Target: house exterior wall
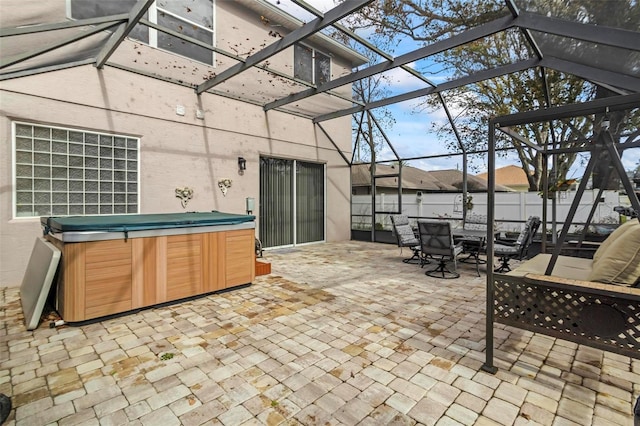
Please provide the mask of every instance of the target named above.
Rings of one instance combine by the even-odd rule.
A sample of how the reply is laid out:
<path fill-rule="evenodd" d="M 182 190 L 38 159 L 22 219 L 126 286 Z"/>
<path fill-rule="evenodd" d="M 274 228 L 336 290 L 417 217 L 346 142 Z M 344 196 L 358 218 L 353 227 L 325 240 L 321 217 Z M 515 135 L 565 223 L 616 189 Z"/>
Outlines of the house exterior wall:
<path fill-rule="evenodd" d="M 198 96 L 191 88 L 107 66 L 100 70 L 90 65 L 2 81 L 0 87 L 0 286 L 19 286 L 22 279 L 35 238 L 42 234 L 38 218 L 13 218 L 14 186 L 12 120 L 133 136 L 140 139 L 139 162 L 139 213 L 161 213 L 217 210 L 233 213 L 245 213 L 245 197 L 253 197 L 256 201 L 255 215 L 259 213 L 259 159 L 261 155 L 326 163 L 326 241 L 350 239 L 350 170 L 330 141 L 309 119 L 276 111 L 264 112 L 260 106 L 209 93 Z M 177 68 L 193 65 L 192 61 L 126 40 L 114 60 L 121 64 L 134 59 L 171 56 Z M 324 128 L 348 158 L 351 150 L 351 129 L 350 116 L 323 123 Z M 195 194 L 184 210 L 175 194 L 175 188 L 185 186 L 193 188 Z M 216 184 L 220 178 L 231 178 L 233 183 L 224 197 Z M 237 159 L 240 155 L 247 160 L 246 172 L 238 174 Z M 246 79 L 247 90 L 256 89 L 260 83 Z M 185 115 L 176 114 L 177 105 L 185 107 Z M 224 14 L 218 13 L 218 25 L 224 24 Z M 204 119 L 196 118 L 196 109 L 204 112 Z"/>

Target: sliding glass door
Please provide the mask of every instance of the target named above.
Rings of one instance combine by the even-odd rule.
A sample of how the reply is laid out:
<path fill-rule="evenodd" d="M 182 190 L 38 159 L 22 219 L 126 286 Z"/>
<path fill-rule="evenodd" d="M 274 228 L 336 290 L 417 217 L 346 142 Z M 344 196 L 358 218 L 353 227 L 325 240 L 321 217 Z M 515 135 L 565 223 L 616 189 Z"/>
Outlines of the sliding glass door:
<path fill-rule="evenodd" d="M 259 211 L 260 237 L 263 247 L 285 246 L 294 244 L 293 216 L 294 212 L 293 161 L 273 158 L 260 157 L 260 207 Z"/>
<path fill-rule="evenodd" d="M 325 206 L 324 191 L 324 164 L 311 163 L 296 161 L 296 244 L 320 241 L 324 241 L 325 235 L 324 229 L 325 217 L 324 210 Z"/>
<path fill-rule="evenodd" d="M 273 247 L 286 246 L 321 241 L 325 239 L 325 173 L 323 164 L 305 162 L 266 157 L 261 157 L 260 166 L 260 236 L 263 247 Z"/>

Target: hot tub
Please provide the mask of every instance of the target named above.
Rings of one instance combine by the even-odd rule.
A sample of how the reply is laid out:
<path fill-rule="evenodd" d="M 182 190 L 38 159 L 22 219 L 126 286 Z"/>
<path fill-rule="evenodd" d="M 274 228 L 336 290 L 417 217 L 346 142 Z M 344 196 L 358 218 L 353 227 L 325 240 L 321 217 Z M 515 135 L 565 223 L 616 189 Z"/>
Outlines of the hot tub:
<path fill-rule="evenodd" d="M 57 282 L 57 309 L 65 322 L 80 322 L 223 290 L 251 283 L 255 277 L 255 216 L 216 212 L 194 212 L 190 213 L 57 217 L 42 217 L 41 222 L 48 240 L 61 250 L 62 254 Z"/>

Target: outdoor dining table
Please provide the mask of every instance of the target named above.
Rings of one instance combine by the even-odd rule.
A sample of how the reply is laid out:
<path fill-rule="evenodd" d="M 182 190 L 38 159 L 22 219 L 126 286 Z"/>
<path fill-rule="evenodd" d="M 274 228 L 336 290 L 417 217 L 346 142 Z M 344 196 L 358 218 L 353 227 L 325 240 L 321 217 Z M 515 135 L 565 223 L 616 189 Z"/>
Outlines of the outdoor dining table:
<path fill-rule="evenodd" d="M 459 228 L 459 229 L 452 229 L 454 240 L 462 243 L 464 253 L 469 255 L 465 258 L 458 260 L 463 263 L 474 263 L 476 266 L 477 275 L 480 276 L 479 267 L 480 264 L 486 264 L 486 260 L 479 258 L 480 253 L 481 254 L 486 243 L 487 232 L 484 230 Z"/>

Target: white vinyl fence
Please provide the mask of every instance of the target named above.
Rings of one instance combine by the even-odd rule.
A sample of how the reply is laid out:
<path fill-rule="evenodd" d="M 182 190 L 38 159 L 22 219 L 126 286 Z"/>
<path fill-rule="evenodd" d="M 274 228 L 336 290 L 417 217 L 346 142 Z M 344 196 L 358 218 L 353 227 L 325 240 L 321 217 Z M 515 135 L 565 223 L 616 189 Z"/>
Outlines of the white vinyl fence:
<path fill-rule="evenodd" d="M 543 198 L 536 192 L 495 193 L 495 216 L 497 230 L 505 232 L 512 231 L 518 232 L 528 217 L 534 215 L 542 217 Z M 453 226 L 462 226 L 462 194 L 448 193 L 423 193 L 422 196 L 414 194 L 406 194 L 402 196 L 402 213 L 410 217 L 451 219 Z M 617 206 L 630 204 L 627 197 L 619 195 L 618 191 L 604 191 L 596 209 L 592 224 L 617 224 L 620 216 L 612 209 Z M 371 195 L 353 195 L 352 200 L 352 230 L 371 230 Z M 576 226 L 570 231 L 578 231 L 584 227 L 580 224 L 585 223 L 599 190 L 585 190 L 573 222 Z M 561 225 L 564 221 L 576 194 L 574 191 L 558 192 L 556 203 L 556 220 Z M 389 194 L 379 194 L 376 199 L 376 211 L 398 211 L 398 196 Z M 471 193 L 473 207 L 470 213 L 483 215 L 487 214 L 487 193 Z M 378 214 L 375 219 L 376 229 L 391 230 L 390 214 Z M 552 215 L 551 200 L 548 200 L 547 221 L 551 222 Z"/>

